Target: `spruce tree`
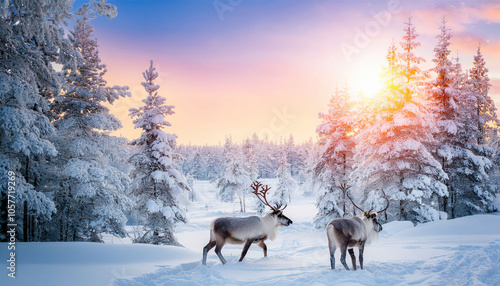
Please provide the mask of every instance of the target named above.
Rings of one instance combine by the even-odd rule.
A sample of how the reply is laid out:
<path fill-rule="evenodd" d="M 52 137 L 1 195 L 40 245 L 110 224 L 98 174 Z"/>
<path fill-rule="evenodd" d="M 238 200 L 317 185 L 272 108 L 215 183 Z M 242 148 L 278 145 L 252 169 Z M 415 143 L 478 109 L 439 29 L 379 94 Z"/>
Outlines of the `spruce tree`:
<path fill-rule="evenodd" d="M 320 113 L 319 116 L 322 122 L 317 128 L 319 139 L 318 143 L 324 150 L 315 168 L 316 177 L 320 179 L 321 185 L 321 192 L 317 200 L 318 213 L 315 217 L 316 227 L 323 227 L 332 219 L 346 216 L 348 211 L 347 188 L 349 184 L 349 176 L 352 171 L 353 158 L 355 150 L 354 134 L 356 127 L 353 115 L 353 104 L 348 87 L 342 89 L 337 89 L 330 100 L 328 113 Z"/>
<path fill-rule="evenodd" d="M 130 115 L 133 119 L 134 127 L 142 129 L 141 137 L 131 142 L 140 148 L 140 152 L 131 157 L 130 161 L 135 167 L 131 174 L 133 179 L 132 188 L 132 193 L 137 199 L 137 207 L 140 214 L 146 218 L 142 235 L 133 242 L 139 243 L 162 244 L 179 245 L 174 235 L 174 225 L 179 222 L 186 222 L 185 207 L 190 190 L 185 178 L 175 167 L 175 163 L 182 160 L 182 156 L 174 151 L 177 135 L 166 133 L 163 129 L 172 125 L 164 117 L 174 114 L 174 106 L 166 104 L 166 99 L 158 94 L 159 86 L 153 82 L 159 76 L 151 60 L 150 67 L 142 74 L 145 80 L 142 84 L 148 94 L 146 98 L 141 101 L 145 104 L 139 108 L 130 108 Z"/>
<path fill-rule="evenodd" d="M 15 172 L 16 196 L 18 233 L 20 239 L 39 240 L 40 236 L 35 232 L 50 226 L 49 222 L 56 209 L 49 193 L 39 182 L 42 178 L 40 162 L 45 158 L 52 158 L 57 155 L 57 151 L 51 139 L 56 132 L 51 122 L 51 114 L 49 104 L 52 96 L 60 91 L 61 81 L 51 64 L 74 64 L 77 56 L 71 44 L 64 35 L 63 28 L 69 19 L 72 2 L 66 0 L 44 1 L 16 0 L 2 2 L 0 22 L 0 98 L 0 183 L 2 206 L 7 205 L 8 171 Z M 6 216 L 1 216 L 0 226 L 6 227 Z M 23 230 L 30 231 L 31 235 L 24 235 Z M 34 222 L 28 230 L 29 221 Z M 23 206 L 26 202 L 28 214 Z"/>
<path fill-rule="evenodd" d="M 426 75 L 419 70 L 418 64 L 424 59 L 416 56 L 412 51 L 420 45 L 415 40 L 417 36 L 410 18 L 406 24 L 405 33 L 401 42 L 402 52 L 396 54 L 394 45 L 389 49 L 387 57 L 388 62 L 384 73 L 387 83 L 376 99 L 376 103 L 368 113 L 371 114 L 371 124 L 366 128 L 360 131 L 356 137 L 358 143 L 355 158 L 356 163 L 352 177 L 356 183 L 356 189 L 364 196 L 372 190 L 377 190 L 382 188 L 393 202 L 391 205 L 398 208 L 397 219 L 418 222 L 433 220 L 439 218 L 439 214 L 433 207 L 433 196 L 447 196 L 446 186 L 442 183 L 447 177 L 440 165 L 433 157 L 426 146 L 434 140 L 432 134 L 437 130 L 431 113 L 426 109 L 425 99 L 422 95 L 422 81 Z"/>
<path fill-rule="evenodd" d="M 101 241 L 101 233 L 108 232 L 122 237 L 126 235 L 125 227 L 126 217 L 124 213 L 131 207 L 131 202 L 126 195 L 129 185 L 129 179 L 127 175 L 110 165 L 110 155 L 116 153 L 114 150 L 123 148 L 123 142 L 105 133 L 122 127 L 120 121 L 109 113 L 109 109 L 102 103 L 111 104 L 120 97 L 129 96 L 128 87 L 109 87 L 103 77 L 106 72 L 106 65 L 102 64 L 99 55 L 97 41 L 94 36 L 94 29 L 90 22 L 94 13 L 89 4 L 85 4 L 75 11 L 76 22 L 70 34 L 70 40 L 74 48 L 81 56 L 75 68 L 64 66 L 64 79 L 63 92 L 55 97 L 51 107 L 55 117 L 54 125 L 57 129 L 55 140 L 59 155 L 54 161 L 48 164 L 60 173 L 53 178 L 61 183 L 55 187 L 54 199 L 58 210 L 56 222 L 59 240 L 70 241 L 74 240 Z"/>
<path fill-rule="evenodd" d="M 251 183 L 250 175 L 246 168 L 243 160 L 243 156 L 237 146 L 233 144 L 232 139 L 228 136 L 224 148 L 224 173 L 217 181 L 217 188 L 219 189 L 218 196 L 221 201 L 228 202 L 232 202 L 238 197 L 241 212 L 246 212 L 246 194 L 249 192 Z"/>
<path fill-rule="evenodd" d="M 289 162 L 286 150 L 282 150 L 280 159 L 281 163 L 276 171 L 275 175 L 278 180 L 278 184 L 273 192 L 273 196 L 275 199 L 275 203 L 283 206 L 289 204 L 291 201 L 292 193 L 296 191 L 298 187 L 297 182 L 293 178 L 291 174 L 291 165 Z"/>

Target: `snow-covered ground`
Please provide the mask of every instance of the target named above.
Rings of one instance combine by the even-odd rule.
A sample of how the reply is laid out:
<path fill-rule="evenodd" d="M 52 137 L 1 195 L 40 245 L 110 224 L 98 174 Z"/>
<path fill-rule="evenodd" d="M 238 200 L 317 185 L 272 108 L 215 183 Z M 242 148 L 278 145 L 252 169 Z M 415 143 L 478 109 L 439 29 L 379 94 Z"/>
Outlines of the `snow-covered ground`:
<path fill-rule="evenodd" d="M 277 240 L 265 242 L 268 246 L 268 257 L 264 258 L 261 248 L 252 245 L 243 262 L 237 262 L 243 246 L 226 244 L 222 251 L 229 264 L 222 265 L 213 251 L 209 252 L 207 267 L 201 265 L 202 249 L 208 241 L 210 221 L 215 217 L 227 215 L 243 216 L 251 214 L 255 200 L 249 196 L 247 206 L 249 213 L 239 214 L 239 205 L 215 201 L 215 189 L 207 182 L 196 182 L 195 187 L 199 193 L 201 203 L 194 203 L 188 211 L 189 223 L 177 227 L 177 237 L 184 247 L 141 245 L 130 244 L 130 239 L 106 238 L 107 244 L 77 243 L 18 243 L 17 279 L 8 278 L 6 267 L 0 279 L 0 285 L 176 285 L 332 285 L 500 285 L 500 215 L 477 215 L 453 220 L 432 222 L 414 227 L 410 222 L 393 222 L 385 225 L 379 241 L 365 248 L 365 271 L 345 271 L 337 259 L 337 270 L 330 270 L 325 231 L 315 229 L 311 221 L 316 212 L 313 197 L 295 196 L 284 213 L 294 221 L 290 227 L 280 229 Z M 0 244 L 0 252 L 5 262 L 7 256 L 7 244 Z M 274 185 L 274 180 L 264 180 L 265 184 Z"/>

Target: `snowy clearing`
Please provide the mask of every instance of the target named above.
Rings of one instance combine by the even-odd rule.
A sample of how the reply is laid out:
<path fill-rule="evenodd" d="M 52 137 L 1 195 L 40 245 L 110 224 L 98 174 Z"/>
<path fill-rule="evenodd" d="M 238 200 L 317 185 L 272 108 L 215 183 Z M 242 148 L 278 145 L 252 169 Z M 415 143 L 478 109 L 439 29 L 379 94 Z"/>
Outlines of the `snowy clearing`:
<path fill-rule="evenodd" d="M 276 241 L 265 241 L 268 246 L 268 257 L 264 258 L 261 249 L 253 244 L 243 262 L 237 263 L 243 245 L 227 245 L 221 250 L 228 261 L 228 265 L 222 265 L 213 250 L 208 253 L 207 267 L 201 265 L 202 249 L 208 241 L 210 221 L 215 217 L 227 215 L 243 216 L 254 213 L 239 214 L 239 206 L 215 201 L 215 189 L 207 182 L 195 182 L 202 203 L 194 203 L 188 212 L 189 223 L 178 227 L 176 235 L 184 248 L 169 246 L 131 245 L 129 239 L 106 238 L 106 244 L 86 243 L 19 243 L 17 279 L 8 279 L 5 269 L 0 281 L 0 285 L 117 285 L 122 286 L 135 285 L 256 285 L 276 283 L 280 285 L 377 285 L 500 285 L 500 215 L 477 215 L 446 221 L 440 221 L 414 226 L 409 222 L 394 222 L 385 224 L 378 242 L 365 248 L 365 271 L 347 271 L 340 267 L 339 254 L 336 254 L 337 270 L 330 270 L 327 243 L 325 231 L 314 228 L 312 220 L 316 212 L 313 197 L 296 196 L 284 213 L 295 222 L 289 227 L 280 229 Z M 2 257 L 7 257 L 7 244 L 0 244 Z M 254 198 L 248 197 L 247 210 L 253 210 Z M 263 183 L 273 185 L 275 180 L 264 180 Z"/>

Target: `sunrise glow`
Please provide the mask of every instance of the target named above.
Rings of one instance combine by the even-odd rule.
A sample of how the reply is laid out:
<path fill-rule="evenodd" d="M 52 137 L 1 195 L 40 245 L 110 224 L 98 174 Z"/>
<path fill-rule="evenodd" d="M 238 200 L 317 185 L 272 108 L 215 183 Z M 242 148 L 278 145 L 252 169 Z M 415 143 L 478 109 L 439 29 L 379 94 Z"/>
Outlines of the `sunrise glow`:
<path fill-rule="evenodd" d="M 472 13 L 476 19 L 481 11 L 497 11 L 488 13 L 487 23 L 478 18 L 478 26 L 467 25 L 461 20 L 474 21 L 471 17 L 454 18 L 441 8 L 418 2 L 406 2 L 387 21 L 377 24 L 374 14 L 388 10 L 388 4 L 383 1 L 363 4 L 356 2 L 323 2 L 310 5 L 306 2 L 296 1 L 286 5 L 273 2 L 264 5 L 251 1 L 243 2 L 232 10 L 224 12 L 222 20 L 209 2 L 191 2 L 185 5 L 168 1 L 159 1 L 153 10 L 134 1 L 120 3 L 118 18 L 111 20 L 100 18 L 94 21 L 102 59 L 109 66 L 106 78 L 110 84 L 129 85 L 132 91 L 132 98 L 120 100 L 110 110 L 120 119 L 124 127 L 113 134 L 133 139 L 138 137 L 140 132 L 134 129 L 128 114 L 128 108 L 136 107 L 144 96 L 141 85 L 143 69 L 153 58 L 160 73 L 160 94 L 164 95 L 169 103 L 176 106 L 169 131 L 177 135 L 179 144 L 219 144 L 230 134 L 237 141 L 271 128 L 274 123 L 276 110 L 285 110 L 294 116 L 270 134 L 275 142 L 292 134 L 299 143 L 316 137 L 315 128 L 319 124 L 318 113 L 324 111 L 336 87 L 341 87 L 347 82 L 355 97 L 371 98 L 382 88 L 379 77 L 389 45 L 394 41 L 397 45 L 403 33 L 403 25 L 408 15 L 412 13 L 421 46 L 416 49 L 416 54 L 428 60 L 420 65 L 423 71 L 432 67 L 433 50 L 441 17 L 445 15 L 456 32 L 451 48 L 454 52 L 458 50 L 464 70 L 470 68 L 475 49 L 480 41 L 489 67 L 493 86 L 490 95 L 500 105 L 500 97 L 496 89 L 500 70 L 498 50 L 500 39 L 496 26 L 500 21 L 500 8 L 492 5 L 458 6 L 452 11 L 463 14 Z M 342 50 L 346 46 L 350 47 L 348 53 Z"/>

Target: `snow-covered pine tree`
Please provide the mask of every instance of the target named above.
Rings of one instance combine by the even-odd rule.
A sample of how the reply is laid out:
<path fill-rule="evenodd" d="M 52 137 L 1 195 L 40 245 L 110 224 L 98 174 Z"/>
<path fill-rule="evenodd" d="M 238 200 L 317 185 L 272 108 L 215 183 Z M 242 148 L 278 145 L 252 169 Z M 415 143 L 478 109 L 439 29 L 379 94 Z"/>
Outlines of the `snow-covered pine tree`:
<path fill-rule="evenodd" d="M 315 167 L 321 156 L 320 152 L 318 150 L 318 144 L 313 143 L 311 139 L 303 145 L 303 151 L 304 153 L 303 158 L 305 158 L 302 168 L 299 173 L 299 177 L 302 181 L 300 187 L 304 195 L 311 195 L 316 194 L 317 188 L 319 184 L 317 182 L 317 177 L 315 173 Z"/>
<path fill-rule="evenodd" d="M 290 165 L 290 169 L 292 177 L 297 177 L 301 168 L 302 168 L 303 160 L 300 156 L 300 154 L 296 145 L 295 144 L 293 135 L 290 135 L 288 139 L 285 144 L 287 159 L 288 157 L 288 162 Z"/>
<path fill-rule="evenodd" d="M 240 206 L 240 212 L 246 212 L 246 194 L 249 190 L 251 184 L 250 175 L 245 166 L 241 152 L 238 147 L 233 144 L 231 137 L 227 137 L 224 148 L 224 162 L 225 170 L 222 176 L 218 179 L 216 184 L 219 189 L 218 196 L 221 201 L 228 202 L 233 202 L 237 196 L 238 197 Z"/>
<path fill-rule="evenodd" d="M 272 178 L 279 163 L 277 163 L 278 159 L 276 156 L 274 148 L 273 143 L 269 142 L 269 140 L 260 140 L 258 146 L 257 158 L 259 171 L 259 178 Z"/>
<path fill-rule="evenodd" d="M 488 93 L 491 85 L 485 61 L 480 49 L 480 46 L 478 46 L 476 55 L 474 57 L 472 69 L 469 70 L 469 78 L 467 82 L 471 90 L 472 96 L 475 100 L 474 104 L 475 110 L 475 115 L 473 118 L 473 123 L 477 126 L 479 134 L 477 136 L 477 145 L 485 145 L 488 141 L 488 137 L 490 137 L 492 132 L 496 132 L 499 128 L 500 122 L 497 117 L 495 104 Z M 491 153 L 488 150 L 487 153 Z"/>
<path fill-rule="evenodd" d="M 164 128 L 172 125 L 164 117 L 174 114 L 173 105 L 167 105 L 165 97 L 159 96 L 157 90 L 161 87 L 153 82 L 159 76 L 151 60 L 150 67 L 142 74 L 145 80 L 142 84 L 149 95 L 142 101 L 144 105 L 138 108 L 130 108 L 130 115 L 134 120 L 134 127 L 142 129 L 141 137 L 132 141 L 132 144 L 140 147 L 141 151 L 129 159 L 136 168 L 131 172 L 133 180 L 131 193 L 137 197 L 137 207 L 142 216 L 146 217 L 143 234 L 133 242 L 139 243 L 162 244 L 179 245 L 174 235 L 174 227 L 177 222 L 187 222 L 184 208 L 190 189 L 183 174 L 174 168 L 175 161 L 182 160 L 182 156 L 174 151 L 176 140 L 176 135 L 163 132 Z"/>
<path fill-rule="evenodd" d="M 246 158 L 247 168 L 250 180 L 252 182 L 256 181 L 258 177 L 259 173 L 257 161 L 255 151 L 255 147 L 254 142 L 251 138 L 247 138 L 244 143 L 242 147 L 243 148 L 243 152 Z M 256 209 L 258 213 L 263 213 L 265 209 L 265 205 L 263 204 L 261 200 L 256 197 L 255 198 Z"/>
<path fill-rule="evenodd" d="M 346 86 L 342 89 L 336 89 L 335 93 L 330 100 L 328 113 L 320 113 L 319 117 L 323 122 L 315 129 L 319 136 L 319 140 L 318 144 L 322 147 L 323 152 L 315 167 L 316 177 L 320 178 L 321 184 L 321 190 L 317 200 L 318 213 L 315 219 L 316 227 L 321 228 L 334 218 L 343 217 L 347 214 L 347 199 L 345 191 L 347 191 L 348 179 L 352 169 L 352 161 L 355 149 L 354 134 L 356 126 L 353 118 L 352 109 L 353 105 L 349 95 L 349 91 Z"/>
<path fill-rule="evenodd" d="M 71 18 L 69 12 L 73 1 L 60 0 L 56 1 L 43 1 L 17 0 L 15 1 L 3 1 L 0 22 L 0 71 L 0 195 L 5 201 L 1 204 L 6 206 L 8 175 L 8 170 L 15 173 L 16 192 L 18 236 L 18 240 L 35 240 L 44 239 L 37 232 L 47 226 L 52 214 L 56 211 L 54 203 L 44 192 L 43 186 L 40 185 L 40 160 L 45 157 L 54 157 L 57 153 L 56 148 L 50 140 L 55 131 L 50 121 L 49 101 L 51 96 L 59 92 L 60 82 L 56 72 L 52 67 L 52 63 L 65 64 L 75 61 L 76 55 L 69 41 L 65 38 L 63 30 L 64 23 Z M 6 216 L 1 216 L 0 221 L 2 235 L 6 226 Z"/>
<path fill-rule="evenodd" d="M 208 151 L 206 163 L 207 165 L 207 179 L 211 181 L 214 181 L 222 175 L 223 171 L 223 162 L 222 157 L 223 149 L 219 146 L 215 146 L 217 147 L 211 147 Z"/>
<path fill-rule="evenodd" d="M 206 165 L 205 158 L 201 155 L 199 150 L 196 150 L 196 152 L 192 160 L 191 169 L 192 167 L 191 173 L 195 179 L 200 180 L 206 179 Z"/>
<path fill-rule="evenodd" d="M 396 206 L 400 209 L 396 219 L 420 222 L 438 219 L 438 212 L 432 208 L 432 196 L 447 196 L 446 187 L 443 182 L 447 177 L 440 165 L 434 158 L 425 146 L 434 140 L 432 135 L 436 130 L 435 123 L 430 113 L 426 110 L 422 94 L 420 82 L 424 77 L 418 66 L 423 59 L 414 55 L 413 50 L 420 45 L 414 40 L 417 36 L 410 17 L 401 44 L 403 52 L 396 54 L 394 45 L 389 49 L 387 57 L 387 66 L 384 71 L 386 83 L 370 113 L 373 117 L 371 125 L 360 131 L 356 137 L 358 143 L 355 157 L 356 165 L 351 177 L 357 184 L 356 189 L 364 192 L 383 188 L 391 200 L 394 209 L 394 201 L 398 202 Z"/>
<path fill-rule="evenodd" d="M 122 141 L 103 133 L 121 128 L 121 122 L 109 113 L 109 109 L 102 104 L 106 102 L 111 104 L 120 97 L 129 96 L 128 87 L 108 87 L 103 77 L 106 72 L 106 67 L 99 58 L 97 41 L 93 35 L 94 29 L 90 22 L 93 18 L 94 11 L 90 9 L 90 4 L 85 4 L 75 11 L 76 22 L 70 34 L 70 40 L 75 50 L 80 53 L 81 57 L 76 67 L 64 66 L 64 91 L 55 97 L 51 107 L 55 117 L 54 125 L 57 129 L 55 140 L 59 155 L 56 160 L 50 163 L 53 169 L 58 171 L 56 178 L 59 183 L 55 188 L 54 198 L 58 211 L 55 222 L 59 233 L 58 240 L 71 241 L 76 240 L 101 241 L 101 233 L 106 232 L 121 236 L 126 236 L 125 226 L 126 222 L 125 212 L 131 207 L 131 202 L 126 195 L 129 187 L 129 176 L 110 165 L 110 156 L 126 142 Z"/>
<path fill-rule="evenodd" d="M 482 140 L 481 121 L 478 100 L 481 96 L 475 96 L 473 91 L 474 85 L 468 86 L 457 57 L 455 64 L 449 58 L 450 52 L 449 48 L 451 36 L 451 31 L 447 26 L 444 18 L 440 27 L 441 33 L 437 36 L 438 44 L 434 50 L 435 54 L 434 62 L 436 66 L 432 69 L 436 74 L 436 79 L 430 82 L 429 92 L 434 103 L 434 111 L 437 115 L 438 131 L 435 135 L 436 141 L 432 148 L 436 158 L 441 164 L 443 169 L 448 175 L 447 187 L 449 194 L 448 198 L 440 198 L 439 207 L 452 218 L 478 212 L 484 212 L 493 198 L 489 191 L 487 182 L 488 176 L 486 172 L 492 166 L 489 158 L 493 153 L 491 149 L 484 145 L 480 146 Z"/>
<path fill-rule="evenodd" d="M 291 175 L 291 165 L 288 160 L 286 147 L 285 145 L 285 150 L 282 150 L 280 158 L 281 162 L 275 174 L 275 175 L 278 180 L 277 186 L 273 192 L 274 202 L 282 206 L 289 204 L 291 201 L 292 194 L 298 189 L 298 185 L 294 178 Z"/>
<path fill-rule="evenodd" d="M 446 182 L 449 195 L 446 197 L 438 196 L 439 210 L 447 212 L 450 209 L 453 217 L 453 204 L 456 197 L 454 183 L 458 178 L 456 177 L 458 157 L 466 155 L 467 144 L 468 138 L 463 141 L 463 134 L 464 120 L 467 115 L 463 107 L 465 93 L 458 83 L 460 76 L 459 65 L 453 64 L 449 56 L 451 52 L 449 48 L 451 36 L 451 29 L 446 27 L 446 21 L 443 17 L 440 29 L 441 33 L 437 36 L 438 43 L 434 50 L 436 56 L 433 60 L 436 66 L 430 70 L 436 74 L 436 78 L 428 83 L 428 92 L 432 105 L 431 109 L 436 115 L 438 131 L 434 135 L 435 141 L 429 146 L 449 178 Z"/>
<path fill-rule="evenodd" d="M 490 85 L 487 68 L 479 46 L 474 57 L 473 67 L 469 72 L 469 77 L 462 86 L 463 93 L 465 98 L 462 102 L 462 109 L 466 114 L 462 116 L 463 126 L 460 130 L 457 144 L 463 146 L 463 150 L 459 154 L 457 162 L 452 165 L 456 180 L 450 181 L 454 197 L 450 206 L 452 217 L 488 212 L 494 210 L 493 202 L 495 197 L 495 189 L 490 183 L 490 178 L 488 173 L 493 167 L 494 150 L 491 145 L 493 136 L 499 130 L 500 122 L 496 115 L 496 109 L 493 101 L 488 94 Z"/>

